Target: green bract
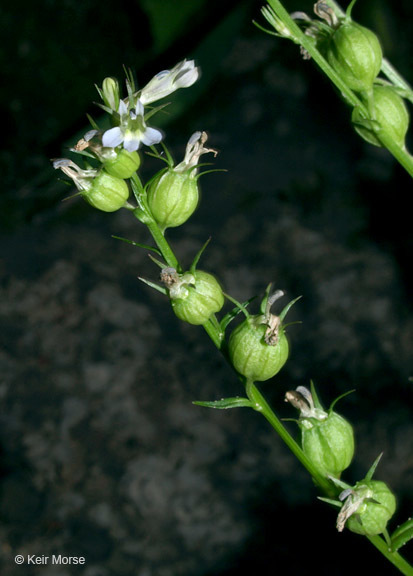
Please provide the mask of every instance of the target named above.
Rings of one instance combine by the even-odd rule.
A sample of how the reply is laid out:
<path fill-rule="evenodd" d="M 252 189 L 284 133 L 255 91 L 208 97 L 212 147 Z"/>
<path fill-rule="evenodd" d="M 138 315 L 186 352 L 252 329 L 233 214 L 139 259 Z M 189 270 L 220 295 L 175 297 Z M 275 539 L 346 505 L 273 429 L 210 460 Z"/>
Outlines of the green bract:
<path fill-rule="evenodd" d="M 396 506 L 396 498 L 384 482 L 373 480 L 365 480 L 357 483 L 353 490 L 357 493 L 365 494 L 363 503 L 357 509 L 355 513 L 349 517 L 346 523 L 347 528 L 356 533 L 369 536 L 376 535 L 383 533 L 386 528 L 388 522 L 395 512 Z"/>
<path fill-rule="evenodd" d="M 192 172 L 184 172 L 178 173 L 173 169 L 169 169 L 157 179 L 149 186 L 148 193 L 148 204 L 154 218 L 162 229 L 179 226 L 188 220 L 195 210 L 198 204 L 199 196 L 197 179 Z"/>
<path fill-rule="evenodd" d="M 288 359 L 289 349 L 288 341 L 281 323 L 278 329 L 278 335 L 275 343 L 267 343 L 266 338 L 268 327 L 263 321 L 262 315 L 247 317 L 232 333 L 229 340 L 229 353 L 231 361 L 234 367 L 240 374 L 253 381 L 264 381 L 270 379 L 279 372 Z"/>
<path fill-rule="evenodd" d="M 309 418 L 304 418 L 300 419 L 299 423 L 301 430 L 302 449 L 306 455 L 321 474 L 325 476 L 330 476 L 338 477 L 350 464 L 354 454 L 354 438 L 353 429 L 349 422 L 337 413 L 332 411 L 327 414 L 325 419 Z"/>
<path fill-rule="evenodd" d="M 203 271 L 195 270 L 192 274 L 188 273 L 181 275 L 182 281 L 178 288 L 171 288 L 169 291 L 172 307 L 176 316 L 182 320 L 194 325 L 201 325 L 206 323 L 212 315 L 220 311 L 224 303 L 224 296 L 221 288 L 218 282 L 213 275 Z"/>
<path fill-rule="evenodd" d="M 409 114 L 403 99 L 396 93 L 392 87 L 376 85 L 373 89 L 372 101 L 373 103 L 371 117 L 372 123 L 361 113 L 359 108 L 353 109 L 352 119 L 355 129 L 361 137 L 370 143 L 377 146 L 383 146 L 377 137 L 381 134 L 387 134 L 402 148 L 404 147 L 405 139 L 409 124 Z"/>
<path fill-rule="evenodd" d="M 106 172 L 115 177 L 123 179 L 129 178 L 139 169 L 141 161 L 137 151 L 129 152 L 123 148 L 115 155 L 117 156 L 103 161 L 104 168 Z"/>
<path fill-rule="evenodd" d="M 348 19 L 346 19 L 331 35 L 327 50 L 327 60 L 332 67 L 341 77 L 346 83 L 350 89 L 359 92 L 371 90 L 374 81 L 380 70 L 382 62 L 382 51 L 380 43 L 376 35 L 370 30 Z"/>
<path fill-rule="evenodd" d="M 129 189 L 124 180 L 113 176 L 102 170 L 97 175 L 93 180 L 92 185 L 87 190 L 81 191 L 82 196 L 94 207 L 105 212 L 113 212 L 118 210 L 124 206 L 129 196 Z"/>

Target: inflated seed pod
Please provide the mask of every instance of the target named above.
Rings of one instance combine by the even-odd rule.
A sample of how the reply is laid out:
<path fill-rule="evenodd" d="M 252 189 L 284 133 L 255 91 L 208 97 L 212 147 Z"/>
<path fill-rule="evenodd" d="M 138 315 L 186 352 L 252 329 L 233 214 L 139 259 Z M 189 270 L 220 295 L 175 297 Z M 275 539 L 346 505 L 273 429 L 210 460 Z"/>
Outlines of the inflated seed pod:
<path fill-rule="evenodd" d="M 164 268 L 161 273 L 161 280 L 168 289 L 173 311 L 179 319 L 194 325 L 201 325 L 206 323 L 212 315 L 220 311 L 224 303 L 224 296 L 220 285 L 213 275 L 203 271 L 197 270 L 191 273 L 178 274 L 174 268 Z"/>
<path fill-rule="evenodd" d="M 53 168 L 62 170 L 64 174 L 71 178 L 76 186 L 80 194 L 86 201 L 94 207 L 105 212 L 114 212 L 125 206 L 129 196 L 129 188 L 124 180 L 113 176 L 109 174 L 104 170 L 86 169 L 82 169 L 71 160 L 63 158 L 53 160 Z"/>
<path fill-rule="evenodd" d="M 148 204 L 154 218 L 161 228 L 165 229 L 179 226 L 186 222 L 196 209 L 199 201 L 198 181 L 193 172 L 177 172 L 173 169 L 169 169 L 151 183 L 148 189 Z"/>
<path fill-rule="evenodd" d="M 301 430 L 301 438 L 302 448 L 304 452 L 319 472 L 325 476 L 333 476 L 339 478 L 341 474 L 351 463 L 354 453 L 354 435 L 352 425 L 340 415 L 332 411 L 326 415 L 326 419 L 309 418 L 301 419 L 299 423 Z"/>
<path fill-rule="evenodd" d="M 129 196 L 129 189 L 124 180 L 113 176 L 102 170 L 97 175 L 93 180 L 92 185 L 88 189 L 81 192 L 82 195 L 89 204 L 98 209 L 105 212 L 113 212 L 118 210 L 124 206 Z"/>
<path fill-rule="evenodd" d="M 281 369 L 288 359 L 289 349 L 288 341 L 281 323 L 279 325 L 277 329 L 277 338 L 270 340 L 268 338 L 268 324 L 263 322 L 262 314 L 246 318 L 231 334 L 229 341 L 229 353 L 231 361 L 234 367 L 240 374 L 253 381 L 264 381 L 269 379 L 276 375 Z"/>
<path fill-rule="evenodd" d="M 204 154 L 209 153 L 218 154 L 215 150 L 204 147 L 208 135 L 204 132 L 197 131 L 188 139 L 184 160 L 175 167 L 170 166 L 167 170 L 159 175 L 148 187 L 147 195 L 149 207 L 155 220 L 163 230 L 172 227 L 176 227 L 186 222 L 196 209 L 199 201 L 199 189 L 198 180 L 200 176 L 197 172 L 199 159 Z"/>
<path fill-rule="evenodd" d="M 354 108 L 352 115 L 352 121 L 355 129 L 361 137 L 370 143 L 377 146 L 382 146 L 374 130 L 374 126 L 377 125 L 378 135 L 385 133 L 389 136 L 402 148 L 404 147 L 406 134 L 409 126 L 409 114 L 403 99 L 394 90 L 391 86 L 374 85 L 372 97 L 373 106 L 371 119 L 374 123 L 370 128 L 359 108 Z"/>
<path fill-rule="evenodd" d="M 312 384 L 311 391 L 305 387 L 299 386 L 296 390 L 287 392 L 284 398 L 300 411 L 300 417 L 298 421 L 301 432 L 301 445 L 303 451 L 316 469 L 321 475 L 339 478 L 341 474 L 350 464 L 354 454 L 354 435 L 352 425 L 340 415 L 333 411 L 332 407 L 327 411 L 323 409 Z M 338 399 L 332 405 L 336 403 Z"/>
<path fill-rule="evenodd" d="M 116 152 L 113 157 L 103 160 L 103 165 L 106 172 L 115 177 L 123 179 L 128 179 L 140 168 L 141 160 L 137 151 L 130 152 L 122 148 L 121 150 Z"/>
<path fill-rule="evenodd" d="M 329 40 L 327 51 L 327 60 L 332 67 L 352 90 L 359 92 L 370 90 L 381 68 L 382 60 L 382 51 L 380 43 L 376 35 L 370 30 L 354 22 L 348 17 L 332 34 Z"/>
<path fill-rule="evenodd" d="M 364 535 L 371 536 L 383 533 L 396 508 L 396 500 L 394 495 L 385 483 L 381 481 L 371 480 L 364 480 L 357 483 L 349 496 L 352 500 L 349 507 L 353 504 L 354 510 L 346 520 L 346 527 L 353 532 Z M 362 502 L 357 502 L 358 498 Z"/>

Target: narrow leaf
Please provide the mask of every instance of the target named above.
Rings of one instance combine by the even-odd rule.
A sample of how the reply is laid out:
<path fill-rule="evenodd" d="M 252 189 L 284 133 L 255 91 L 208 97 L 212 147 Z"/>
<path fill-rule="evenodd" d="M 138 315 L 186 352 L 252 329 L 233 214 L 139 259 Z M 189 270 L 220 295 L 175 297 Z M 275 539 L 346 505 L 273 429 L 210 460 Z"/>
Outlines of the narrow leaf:
<path fill-rule="evenodd" d="M 253 297 L 243 303 L 237 303 L 237 306 L 230 311 L 222 318 L 220 322 L 221 330 L 224 332 L 231 321 L 242 311 L 247 317 L 246 308 L 250 302 L 254 300 L 257 296 L 253 296 Z M 225 297 L 234 303 L 234 300 L 225 293 Z"/>
<path fill-rule="evenodd" d="M 240 397 L 235 397 L 231 398 L 225 398 L 220 400 L 212 401 L 194 401 L 193 404 L 205 407 L 217 409 L 228 409 L 242 407 L 247 407 L 251 408 L 252 404 L 250 400 L 246 398 Z"/>
<path fill-rule="evenodd" d="M 114 238 L 138 247 L 143 248 L 147 250 L 152 251 L 158 254 L 159 255 L 161 255 L 161 252 L 155 247 L 141 243 L 129 240 L 125 238 L 114 235 L 112 235 L 112 238 Z"/>
<path fill-rule="evenodd" d="M 199 261 L 201 256 L 211 240 L 211 238 L 210 236 L 196 255 L 191 265 L 190 270 L 191 273 L 194 274 L 197 265 Z"/>
<path fill-rule="evenodd" d="M 404 523 L 395 530 L 391 536 L 391 550 L 394 552 L 398 551 L 399 549 L 409 541 L 413 539 L 413 518 L 410 518 Z"/>
<path fill-rule="evenodd" d="M 141 277 L 138 277 L 138 279 L 152 288 L 165 295 L 167 295 L 167 290 L 164 288 L 148 280 Z"/>

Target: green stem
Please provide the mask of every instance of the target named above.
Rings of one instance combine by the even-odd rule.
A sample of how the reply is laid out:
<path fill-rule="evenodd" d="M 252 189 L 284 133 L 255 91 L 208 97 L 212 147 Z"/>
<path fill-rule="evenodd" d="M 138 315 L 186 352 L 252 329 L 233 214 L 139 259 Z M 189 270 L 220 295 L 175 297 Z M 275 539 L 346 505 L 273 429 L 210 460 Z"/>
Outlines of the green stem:
<path fill-rule="evenodd" d="M 179 271 L 180 267 L 177 259 L 159 227 L 153 219 L 149 221 L 144 221 L 149 230 L 167 265 Z"/>
<path fill-rule="evenodd" d="M 246 380 L 245 382 L 247 396 L 253 405 L 254 409 L 261 413 L 278 434 L 292 452 L 309 473 L 326 496 L 336 498 L 337 496 L 337 490 L 329 480 L 323 476 L 314 468 L 312 463 L 303 452 L 301 448 L 289 433 L 269 405 L 261 393 L 252 381 Z M 387 543 L 379 536 L 366 536 L 370 541 L 400 572 L 406 576 L 413 576 L 413 567 L 397 552 L 390 551 Z M 224 354 L 222 334 L 217 327 L 217 323 L 209 320 L 204 326 L 205 330 L 218 350 L 219 349 Z"/>
<path fill-rule="evenodd" d="M 312 463 L 307 457 L 299 445 L 289 433 L 269 405 L 258 389 L 252 381 L 247 380 L 246 385 L 246 389 L 247 395 L 253 405 L 254 409 L 263 415 L 300 462 L 308 471 L 316 484 L 320 487 L 327 496 L 332 497 L 337 496 L 337 491 L 333 485 L 323 476 L 316 470 Z"/>
<path fill-rule="evenodd" d="M 367 536 L 371 543 L 403 574 L 406 576 L 413 576 L 413 568 L 398 552 L 394 552 L 390 551 L 387 543 L 379 536 Z"/>

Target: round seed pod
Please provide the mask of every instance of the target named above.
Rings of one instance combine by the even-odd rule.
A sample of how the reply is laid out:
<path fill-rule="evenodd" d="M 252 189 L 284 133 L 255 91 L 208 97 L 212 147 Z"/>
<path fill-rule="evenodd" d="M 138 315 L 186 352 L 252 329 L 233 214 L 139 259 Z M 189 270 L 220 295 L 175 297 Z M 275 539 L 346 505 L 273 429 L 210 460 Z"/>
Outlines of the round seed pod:
<path fill-rule="evenodd" d="M 301 441 L 303 451 L 322 475 L 326 476 L 330 475 L 339 478 L 341 474 L 350 464 L 354 454 L 354 435 L 352 425 L 340 415 L 331 411 L 325 419 L 319 420 L 315 418 L 304 418 L 300 419 L 299 423 L 301 430 Z"/>
<path fill-rule="evenodd" d="M 186 285 L 185 289 L 180 291 L 181 296 L 176 298 L 171 298 L 171 302 L 174 312 L 179 319 L 194 325 L 200 325 L 205 324 L 212 315 L 220 311 L 224 304 L 224 296 L 220 285 L 213 275 L 203 271 L 197 270 L 193 273 L 194 283 Z"/>
<path fill-rule="evenodd" d="M 141 162 L 140 156 L 137 151 L 130 152 L 122 148 L 116 155 L 117 156 L 103 161 L 103 165 L 106 172 L 111 175 L 118 178 L 125 179 L 129 178 L 139 169 Z"/>
<path fill-rule="evenodd" d="M 262 316 L 257 315 L 246 318 L 231 334 L 229 341 L 229 356 L 234 367 L 240 374 L 253 381 L 264 381 L 270 379 L 279 372 L 288 359 L 289 349 L 288 340 L 281 324 L 278 329 L 278 336 L 275 342 L 267 343 L 266 339 L 267 325 L 261 322 Z"/>
<path fill-rule="evenodd" d="M 409 126 L 409 114 L 403 99 L 389 86 L 383 86 L 377 85 L 373 87 L 373 119 L 378 125 L 378 134 L 384 133 L 392 137 L 398 145 L 402 148 L 404 147 L 406 134 Z M 367 126 L 365 117 L 361 113 L 359 108 L 354 108 L 352 115 L 352 120 L 355 129 L 360 136 L 371 144 L 378 146 L 382 146 L 373 129 Z M 364 121 L 365 124 L 359 124 Z"/>
<path fill-rule="evenodd" d="M 124 206 L 129 196 L 129 188 L 124 180 L 113 176 L 102 170 L 97 175 L 94 179 L 90 188 L 81 192 L 82 195 L 90 205 L 104 212 L 113 212 L 118 210 Z"/>
<path fill-rule="evenodd" d="M 356 23 L 349 19 L 347 19 L 334 31 L 329 40 L 327 51 L 327 60 L 332 67 L 341 77 L 346 83 L 350 89 L 359 92 L 371 90 L 374 81 L 380 70 L 382 62 L 382 51 L 380 43 L 376 35 L 370 30 Z"/>
<path fill-rule="evenodd" d="M 186 222 L 193 213 L 197 207 L 199 199 L 199 192 L 197 179 L 191 171 L 177 172 L 172 169 L 168 169 L 148 187 L 148 204 L 154 218 L 162 229 L 179 226 Z"/>
<path fill-rule="evenodd" d="M 369 536 L 376 535 L 383 533 L 386 528 L 388 522 L 395 512 L 396 506 L 396 500 L 394 495 L 383 481 L 369 480 L 365 480 L 357 483 L 354 489 L 355 491 L 362 490 L 369 491 L 369 495 L 360 506 L 355 513 L 347 520 L 346 524 L 347 528 L 356 533 Z"/>

